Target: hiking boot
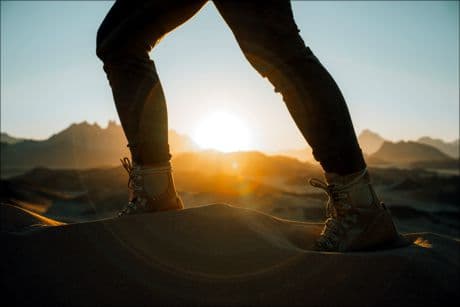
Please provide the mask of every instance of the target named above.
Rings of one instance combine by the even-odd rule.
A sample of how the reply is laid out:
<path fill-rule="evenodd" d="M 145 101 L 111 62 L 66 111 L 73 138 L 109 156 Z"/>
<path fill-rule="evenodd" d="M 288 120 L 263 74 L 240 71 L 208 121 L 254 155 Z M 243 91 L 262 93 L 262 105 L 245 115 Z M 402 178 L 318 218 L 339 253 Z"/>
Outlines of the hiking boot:
<path fill-rule="evenodd" d="M 128 158 L 121 159 L 121 161 L 129 176 L 128 185 L 130 192 L 130 199 L 128 204 L 122 210 L 118 212 L 118 217 L 125 215 L 163 211 L 183 209 L 183 204 L 175 190 L 170 166 L 156 167 L 142 167 L 133 163 L 133 165 Z M 159 195 L 155 196 L 148 195 L 145 189 L 144 180 L 145 175 L 164 174 L 167 173 L 169 177 L 168 189 Z"/>
<path fill-rule="evenodd" d="M 317 179 L 310 179 L 310 184 L 315 187 L 323 189 L 329 197 L 326 210 L 327 218 L 325 225 L 320 236 L 317 240 L 314 248 L 319 251 L 330 251 L 341 252 L 373 249 L 397 240 L 399 236 L 393 223 L 391 216 L 383 203 L 379 201 L 372 186 L 366 169 L 360 173 L 347 176 L 335 176 L 329 175 L 328 184 Z"/>

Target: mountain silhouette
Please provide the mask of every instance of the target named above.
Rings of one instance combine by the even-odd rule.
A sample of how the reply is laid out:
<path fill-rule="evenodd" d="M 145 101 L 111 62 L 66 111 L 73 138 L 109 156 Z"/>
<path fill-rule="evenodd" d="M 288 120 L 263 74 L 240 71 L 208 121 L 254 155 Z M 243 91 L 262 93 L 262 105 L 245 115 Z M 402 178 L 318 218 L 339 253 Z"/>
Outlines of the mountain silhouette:
<path fill-rule="evenodd" d="M 425 136 L 418 139 L 417 142 L 424 144 L 426 144 L 434 147 L 453 158 L 458 158 L 459 156 L 459 139 L 456 140 L 451 142 L 446 142 L 440 139 L 437 139 Z"/>
<path fill-rule="evenodd" d="M 91 124 L 84 122 L 70 125 L 69 127 L 45 140 L 24 140 L 14 143 L 2 143 L 1 150 L 1 154 L 2 174 L 9 169 L 16 169 L 27 170 L 35 167 L 68 168 L 76 169 L 100 167 L 118 165 L 120 157 L 129 156 L 126 139 L 121 126 L 112 121 L 110 121 L 105 129 L 96 124 Z M 169 134 L 170 145 L 172 153 L 196 150 L 196 146 L 187 136 L 181 135 L 171 130 Z"/>
<path fill-rule="evenodd" d="M 28 170 L 38 167 L 73 169 L 95 168 L 119 165 L 119 158 L 129 155 L 126 139 L 121 126 L 113 121 L 109 122 L 106 128 L 102 128 L 97 124 L 91 124 L 86 121 L 74 124 L 44 140 L 35 140 L 15 138 L 2 132 L 1 155 L 1 174 L 3 178 L 23 173 Z M 170 130 L 169 135 L 170 150 L 175 157 L 175 164 L 181 164 L 182 169 L 191 171 L 195 169 L 202 172 L 213 167 L 222 167 L 222 163 L 217 161 L 234 161 L 235 163 L 225 163 L 226 167 L 233 165 L 233 172 L 252 166 L 249 173 L 271 172 L 278 172 L 283 169 L 290 173 L 304 169 L 307 164 L 309 169 L 312 163 L 318 165 L 314 160 L 309 146 L 303 149 L 278 152 L 270 157 L 259 152 L 246 152 L 223 155 L 218 152 L 209 151 L 203 152 L 189 137 Z M 401 166 L 440 168 L 458 168 L 457 162 L 448 155 L 434 146 L 411 141 L 394 143 L 386 140 L 378 134 L 366 129 L 359 136 L 360 145 L 366 157 L 366 161 L 371 165 L 386 164 Z M 425 137 L 420 139 L 423 142 L 432 142 L 439 146 L 447 144 L 453 145 L 440 140 Z M 285 156 L 309 163 L 294 162 Z M 180 153 L 191 153 L 188 155 L 175 156 Z"/>
<path fill-rule="evenodd" d="M 21 138 L 14 137 L 6 133 L 2 132 L 1 134 L 0 132 L 0 142 L 3 143 L 14 144 L 20 142 L 24 140 L 25 139 Z"/>
<path fill-rule="evenodd" d="M 432 146 L 411 141 L 402 141 L 394 143 L 386 140 L 382 145 L 379 150 L 370 156 L 372 158 L 379 159 L 393 164 L 404 165 L 414 165 L 416 164 L 421 165 L 424 163 L 433 163 L 433 166 L 438 165 L 451 166 L 455 167 L 457 161 L 436 148 Z"/>
<path fill-rule="evenodd" d="M 376 152 L 381 146 L 385 140 L 382 136 L 368 129 L 364 129 L 358 136 L 358 141 L 363 152 L 367 156 L 368 156 Z M 305 148 L 279 151 L 277 154 L 288 156 L 297 159 L 301 161 L 306 161 L 316 163 L 316 162 L 313 156 L 311 147 L 307 146 Z M 369 161 L 373 161 L 377 159 L 368 157 Z"/>
<path fill-rule="evenodd" d="M 369 155 L 374 153 L 381 147 L 385 140 L 385 139 L 378 134 L 370 130 L 366 129 L 365 129 L 359 134 L 358 139 L 358 141 L 363 152 Z"/>

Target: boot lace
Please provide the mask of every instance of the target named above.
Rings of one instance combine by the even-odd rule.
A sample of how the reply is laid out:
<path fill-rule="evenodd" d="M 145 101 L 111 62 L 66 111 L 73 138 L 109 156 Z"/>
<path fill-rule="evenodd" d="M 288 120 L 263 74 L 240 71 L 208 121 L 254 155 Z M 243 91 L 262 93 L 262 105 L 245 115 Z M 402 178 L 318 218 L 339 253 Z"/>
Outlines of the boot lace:
<path fill-rule="evenodd" d="M 355 179 L 344 185 L 328 184 L 316 178 L 310 178 L 309 183 L 314 187 L 319 188 L 325 191 L 329 198 L 326 205 L 326 211 L 327 219 L 322 232 L 316 243 L 321 250 L 336 250 L 341 238 L 355 221 L 356 216 L 352 206 L 348 201 L 348 189 L 355 184 L 365 175 L 366 171 L 364 171 L 361 175 L 356 177 Z"/>
<path fill-rule="evenodd" d="M 127 172 L 129 177 L 128 182 L 128 187 L 131 192 L 130 202 L 120 211 L 118 212 L 118 216 L 120 217 L 126 214 L 129 214 L 136 211 L 140 208 L 145 206 L 146 200 L 139 196 L 145 193 L 143 187 L 143 177 L 139 173 L 139 172 L 136 168 L 126 156 L 120 160 L 124 168 Z"/>

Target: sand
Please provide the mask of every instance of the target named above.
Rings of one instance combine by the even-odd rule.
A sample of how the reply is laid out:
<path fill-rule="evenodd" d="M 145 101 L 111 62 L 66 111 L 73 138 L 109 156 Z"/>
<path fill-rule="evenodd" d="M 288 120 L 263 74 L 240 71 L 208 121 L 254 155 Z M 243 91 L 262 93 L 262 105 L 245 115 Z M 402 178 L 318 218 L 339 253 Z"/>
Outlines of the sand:
<path fill-rule="evenodd" d="M 1 205 L 2 275 L 2 299 L 12 304 L 93 306 L 184 305 L 268 305 L 340 306 L 449 305 L 458 300 L 460 241 L 454 238 L 430 233 L 404 234 L 411 244 L 397 248 L 389 248 L 371 252 L 333 253 L 311 251 L 312 245 L 322 228 L 322 224 L 305 223 L 279 219 L 256 211 L 219 204 L 214 204 L 185 210 L 139 215 L 84 223 L 66 224 L 44 218 L 27 210 L 5 205 Z"/>

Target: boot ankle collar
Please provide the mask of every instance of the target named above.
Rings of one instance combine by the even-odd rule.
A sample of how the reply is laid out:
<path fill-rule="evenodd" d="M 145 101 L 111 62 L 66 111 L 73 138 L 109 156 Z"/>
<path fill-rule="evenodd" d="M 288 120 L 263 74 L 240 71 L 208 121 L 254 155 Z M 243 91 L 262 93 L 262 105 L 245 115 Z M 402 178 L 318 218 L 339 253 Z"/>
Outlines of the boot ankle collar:
<path fill-rule="evenodd" d="M 124 157 L 126 158 L 120 159 L 122 164 L 124 167 L 128 172 L 129 173 L 133 172 L 137 175 L 157 174 L 161 174 L 168 173 L 172 172 L 172 168 L 170 163 L 169 160 L 166 164 L 160 165 L 140 165 L 133 161 L 132 163 L 129 159 L 130 158 Z"/>
<path fill-rule="evenodd" d="M 140 175 L 156 174 L 160 174 L 171 173 L 172 171 L 171 165 L 168 162 L 168 165 L 160 166 L 137 166 L 136 172 Z"/>
<path fill-rule="evenodd" d="M 364 168 L 364 169 L 358 172 L 346 175 L 340 175 L 332 173 L 325 173 L 326 183 L 327 181 L 328 185 L 332 185 L 339 186 L 341 190 L 343 188 L 347 188 L 354 185 L 359 182 L 367 176 L 368 176 L 367 168 Z"/>

